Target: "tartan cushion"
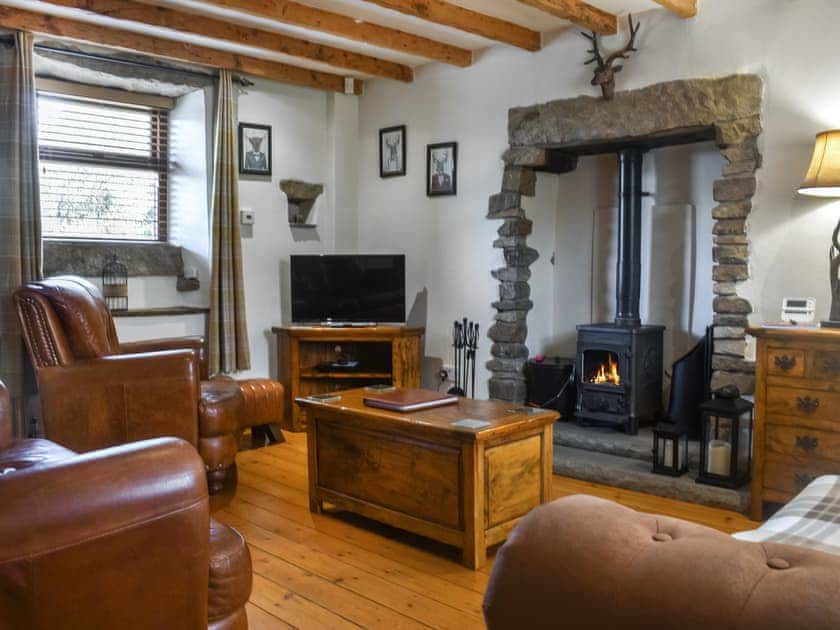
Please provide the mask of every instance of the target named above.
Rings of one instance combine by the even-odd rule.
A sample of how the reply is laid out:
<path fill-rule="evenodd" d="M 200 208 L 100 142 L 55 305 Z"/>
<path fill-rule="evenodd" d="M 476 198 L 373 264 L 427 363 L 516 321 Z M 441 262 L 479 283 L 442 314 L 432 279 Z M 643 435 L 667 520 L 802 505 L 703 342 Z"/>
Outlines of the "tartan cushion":
<path fill-rule="evenodd" d="M 826 475 L 816 479 L 758 529 L 732 534 L 736 539 L 752 542 L 771 542 L 806 547 L 825 552 L 840 555 L 840 475 Z"/>

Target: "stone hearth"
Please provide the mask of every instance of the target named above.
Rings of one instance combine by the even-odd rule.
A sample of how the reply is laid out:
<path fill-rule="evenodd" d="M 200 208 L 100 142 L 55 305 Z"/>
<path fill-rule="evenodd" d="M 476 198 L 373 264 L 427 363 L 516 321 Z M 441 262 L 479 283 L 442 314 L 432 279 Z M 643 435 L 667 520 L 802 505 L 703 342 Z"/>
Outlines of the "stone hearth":
<path fill-rule="evenodd" d="M 571 422 L 557 422 L 554 427 L 554 445 L 553 472 L 560 475 L 689 502 L 746 513 L 750 500 L 749 484 L 740 490 L 734 490 L 696 483 L 699 455 L 699 442 L 689 442 L 689 472 L 679 477 L 670 477 L 652 473 L 652 429 L 642 428 L 637 435 L 627 435 L 609 428 L 580 427 Z"/>
<path fill-rule="evenodd" d="M 736 383 L 745 394 L 754 390 L 754 364 L 745 359 L 745 331 L 753 305 L 737 293 L 741 283 L 749 278 L 749 249 L 747 222 L 756 188 L 755 172 L 762 164 L 757 142 L 761 131 L 762 80 L 756 75 L 736 75 L 723 78 L 674 81 L 618 93 L 611 102 L 587 96 L 510 109 L 508 120 L 509 147 L 502 157 L 505 165 L 500 192 L 489 197 L 488 218 L 503 221 L 493 246 L 503 250 L 505 266 L 491 272 L 499 282 L 499 299 L 491 304 L 496 310 L 495 323 L 487 332 L 492 341 L 489 389 L 491 398 L 522 402 L 526 396 L 523 369 L 529 353 L 527 346 L 527 313 L 534 307 L 530 297 L 530 267 L 540 255 L 526 243 L 533 226 L 522 208 L 522 196 L 535 196 L 536 172 L 567 173 L 577 168 L 576 152 L 595 146 L 608 147 L 634 141 L 656 146 L 660 139 L 678 136 L 715 139 L 726 162 L 720 179 L 714 182 L 714 198 L 718 205 L 711 210 L 714 220 L 714 267 L 713 274 L 715 341 L 713 387 Z"/>

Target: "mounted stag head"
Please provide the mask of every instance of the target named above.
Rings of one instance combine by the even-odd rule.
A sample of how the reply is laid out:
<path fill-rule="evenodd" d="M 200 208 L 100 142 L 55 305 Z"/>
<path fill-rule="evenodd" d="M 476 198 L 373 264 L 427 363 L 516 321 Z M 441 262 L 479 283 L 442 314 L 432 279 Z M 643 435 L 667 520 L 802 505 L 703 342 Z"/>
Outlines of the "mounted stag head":
<path fill-rule="evenodd" d="M 626 46 L 620 50 L 612 53 L 605 60 L 599 51 L 598 36 L 594 31 L 590 33 L 580 33 L 592 43 L 592 47 L 588 50 L 592 54 L 592 58 L 585 62 L 585 66 L 596 62 L 595 73 L 590 85 L 600 86 L 604 100 L 612 100 L 615 92 L 615 74 L 623 69 L 623 65 L 614 65 L 618 59 L 629 59 L 629 53 L 638 51 L 635 47 L 635 39 L 641 23 L 634 24 L 632 15 L 628 15 L 630 38 Z"/>

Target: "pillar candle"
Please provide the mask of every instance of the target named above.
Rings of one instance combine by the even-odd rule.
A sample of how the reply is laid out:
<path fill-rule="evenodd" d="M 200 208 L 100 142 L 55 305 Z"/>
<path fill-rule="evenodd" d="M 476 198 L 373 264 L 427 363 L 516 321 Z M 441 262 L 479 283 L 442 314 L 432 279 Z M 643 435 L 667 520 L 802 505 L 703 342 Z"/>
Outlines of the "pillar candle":
<path fill-rule="evenodd" d="M 709 447 L 708 472 L 723 476 L 730 476 L 731 451 L 731 445 L 727 442 L 716 440 L 710 440 Z"/>
<path fill-rule="evenodd" d="M 662 464 L 669 467 L 673 467 L 673 442 L 670 440 L 664 440 L 664 450 Z"/>

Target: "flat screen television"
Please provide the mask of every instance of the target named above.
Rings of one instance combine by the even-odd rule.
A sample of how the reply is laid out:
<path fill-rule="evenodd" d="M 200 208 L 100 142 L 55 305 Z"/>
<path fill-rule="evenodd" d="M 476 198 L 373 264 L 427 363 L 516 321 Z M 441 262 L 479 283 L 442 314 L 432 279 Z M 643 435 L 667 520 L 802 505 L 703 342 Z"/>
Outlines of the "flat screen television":
<path fill-rule="evenodd" d="M 291 282 L 292 321 L 296 323 L 344 322 L 349 323 L 404 323 L 406 318 L 405 279 L 405 255 L 292 255 L 290 260 Z"/>

